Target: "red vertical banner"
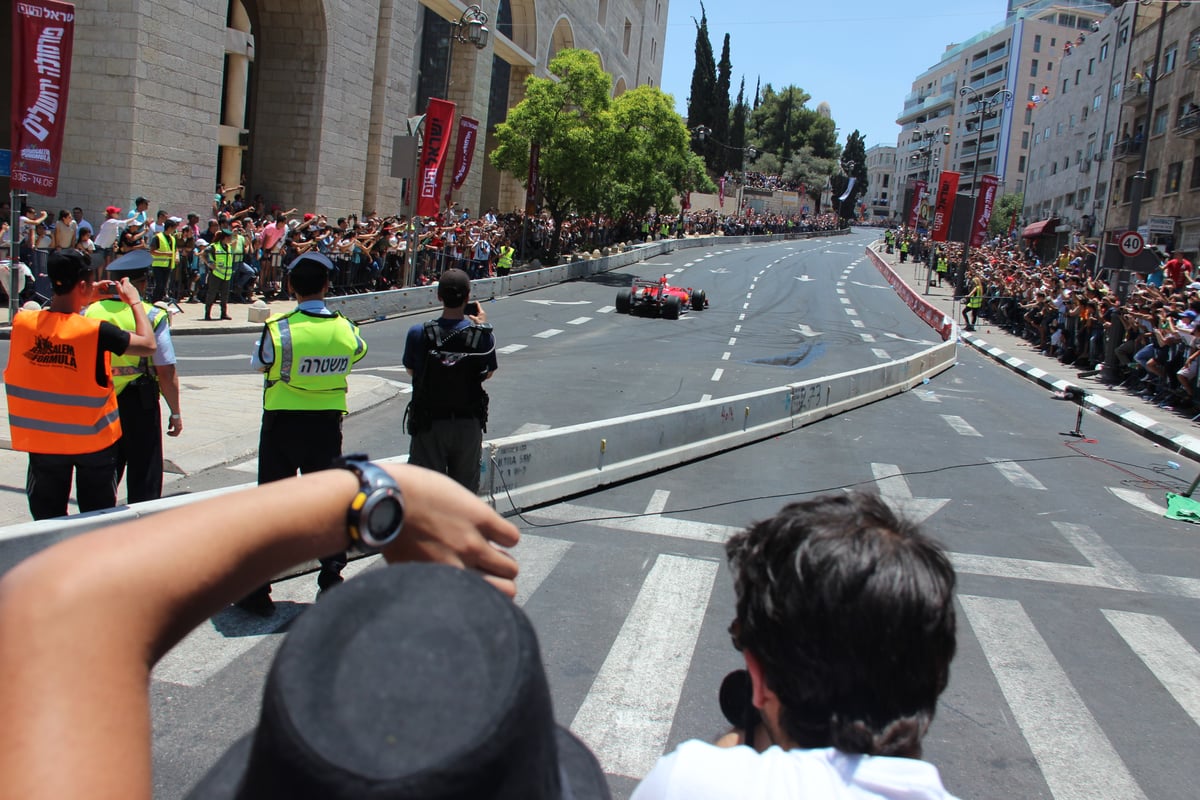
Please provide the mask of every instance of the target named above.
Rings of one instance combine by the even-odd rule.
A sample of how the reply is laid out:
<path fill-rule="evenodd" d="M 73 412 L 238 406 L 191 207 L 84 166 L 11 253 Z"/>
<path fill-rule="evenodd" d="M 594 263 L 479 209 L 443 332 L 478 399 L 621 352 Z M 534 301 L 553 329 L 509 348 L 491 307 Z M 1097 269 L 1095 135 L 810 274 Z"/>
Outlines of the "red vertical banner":
<path fill-rule="evenodd" d="M 919 215 L 921 203 L 927 189 L 927 181 L 919 180 L 913 183 L 913 189 L 912 204 L 908 218 L 908 227 L 916 230 L 919 220 Z"/>
<path fill-rule="evenodd" d="M 718 194 L 719 206 L 723 208 L 724 200 L 724 195 L 725 179 L 723 175 L 718 182 Z"/>
<path fill-rule="evenodd" d="M 970 242 L 971 247 L 979 248 L 984 243 L 991 217 L 998 185 L 998 177 L 993 175 L 984 175 L 981 181 L 981 188 L 976 200 L 973 216 L 973 221 Z"/>
<path fill-rule="evenodd" d="M 935 202 L 931 237 L 933 241 L 943 242 L 947 241 L 954 201 L 957 190 L 960 174 L 952 171 L 945 171 L 941 174 Z"/>
<path fill-rule="evenodd" d="M 527 180 L 526 197 L 526 207 L 525 212 L 527 216 L 536 216 L 540 178 L 540 144 L 536 141 L 531 143 L 530 150 L 529 168 Z"/>
<path fill-rule="evenodd" d="M 12 161 L 11 186 L 15 189 L 25 189 L 46 196 L 56 195 L 67 109 L 74 26 L 74 5 L 56 0 L 17 0 L 13 5 L 11 140 Z"/>
<path fill-rule="evenodd" d="M 420 159 L 419 188 L 417 216 L 435 216 L 439 211 L 439 199 L 445 158 L 449 145 L 451 127 L 455 111 L 455 103 L 431 97 L 424 123 L 425 127 L 424 140 Z"/>
<path fill-rule="evenodd" d="M 480 121 L 467 117 L 460 117 L 457 136 L 457 143 L 453 170 L 452 186 L 454 190 L 460 189 L 465 181 L 472 165 L 476 139 Z"/>

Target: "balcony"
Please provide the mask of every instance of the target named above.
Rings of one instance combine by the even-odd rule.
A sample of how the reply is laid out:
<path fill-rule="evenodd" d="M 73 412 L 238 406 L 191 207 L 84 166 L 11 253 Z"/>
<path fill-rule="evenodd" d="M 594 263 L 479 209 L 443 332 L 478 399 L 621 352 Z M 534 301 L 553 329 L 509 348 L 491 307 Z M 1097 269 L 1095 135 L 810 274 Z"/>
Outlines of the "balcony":
<path fill-rule="evenodd" d="M 1150 85 L 1149 81 L 1144 79 L 1136 79 L 1128 82 L 1124 85 L 1122 92 L 1122 103 L 1126 105 L 1138 106 L 1147 104 Z"/>
<path fill-rule="evenodd" d="M 1142 140 L 1126 139 L 1117 143 L 1113 148 L 1113 161 L 1126 162 L 1136 159 L 1140 157 L 1144 147 L 1144 143 Z"/>
<path fill-rule="evenodd" d="M 1185 61 L 1186 68 L 1192 70 L 1200 70 L 1200 41 L 1193 41 L 1186 52 Z"/>
<path fill-rule="evenodd" d="M 1084 159 L 1078 162 L 1078 168 L 1079 172 L 1083 173 L 1087 173 L 1091 170 L 1092 159 Z"/>
<path fill-rule="evenodd" d="M 923 116 L 928 117 L 935 110 L 952 103 L 955 96 L 955 91 L 949 91 L 934 95 L 928 96 L 914 100 L 906 101 L 902 114 L 895 121 L 902 126 L 914 121 L 919 117 Z"/>
<path fill-rule="evenodd" d="M 1200 138 L 1200 109 L 1194 109 L 1179 118 L 1175 131 L 1175 135 L 1187 138 Z"/>

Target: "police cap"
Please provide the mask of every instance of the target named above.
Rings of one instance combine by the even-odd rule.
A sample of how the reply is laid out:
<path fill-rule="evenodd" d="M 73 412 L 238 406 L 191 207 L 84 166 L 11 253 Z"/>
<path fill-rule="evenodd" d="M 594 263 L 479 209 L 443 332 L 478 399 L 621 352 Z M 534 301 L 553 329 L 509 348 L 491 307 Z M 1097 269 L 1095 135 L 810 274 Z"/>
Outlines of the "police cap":
<path fill-rule="evenodd" d="M 134 280 L 145 276 L 152 263 L 153 258 L 150 252 L 143 249 L 139 249 L 120 256 L 107 266 L 106 271 L 118 279 L 123 276 Z"/>
<path fill-rule="evenodd" d="M 331 260 L 321 253 L 315 252 L 309 252 L 301 255 L 289 263 L 288 270 L 291 271 L 308 264 L 316 264 L 331 272 L 336 271 L 336 267 Z"/>

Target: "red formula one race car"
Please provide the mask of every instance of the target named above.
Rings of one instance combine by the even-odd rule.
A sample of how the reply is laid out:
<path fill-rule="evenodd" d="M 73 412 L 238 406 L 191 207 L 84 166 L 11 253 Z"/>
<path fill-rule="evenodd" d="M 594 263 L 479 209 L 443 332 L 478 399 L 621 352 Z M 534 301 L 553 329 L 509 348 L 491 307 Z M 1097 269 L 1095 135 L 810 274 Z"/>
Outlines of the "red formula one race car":
<path fill-rule="evenodd" d="M 702 290 L 670 286 L 667 278 L 664 274 L 658 281 L 635 279 L 631 287 L 618 292 L 616 300 L 616 312 L 621 313 L 645 313 L 670 319 L 678 319 L 680 315 L 688 310 L 700 310 L 708 307 L 706 293 Z"/>

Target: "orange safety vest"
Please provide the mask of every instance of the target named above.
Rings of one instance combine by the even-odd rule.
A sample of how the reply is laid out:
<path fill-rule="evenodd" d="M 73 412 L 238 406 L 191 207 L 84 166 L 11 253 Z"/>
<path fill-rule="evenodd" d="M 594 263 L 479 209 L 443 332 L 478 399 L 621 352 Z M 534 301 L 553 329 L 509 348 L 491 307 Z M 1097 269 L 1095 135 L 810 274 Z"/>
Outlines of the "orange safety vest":
<path fill-rule="evenodd" d="M 118 441 L 121 435 L 117 402 L 111 379 L 110 352 L 103 353 L 108 385 L 98 386 L 95 376 L 100 321 L 79 315 L 45 311 L 19 311 L 13 321 L 8 366 L 4 372 L 12 446 L 14 450 L 44 454 L 74 455 L 100 451 Z"/>

